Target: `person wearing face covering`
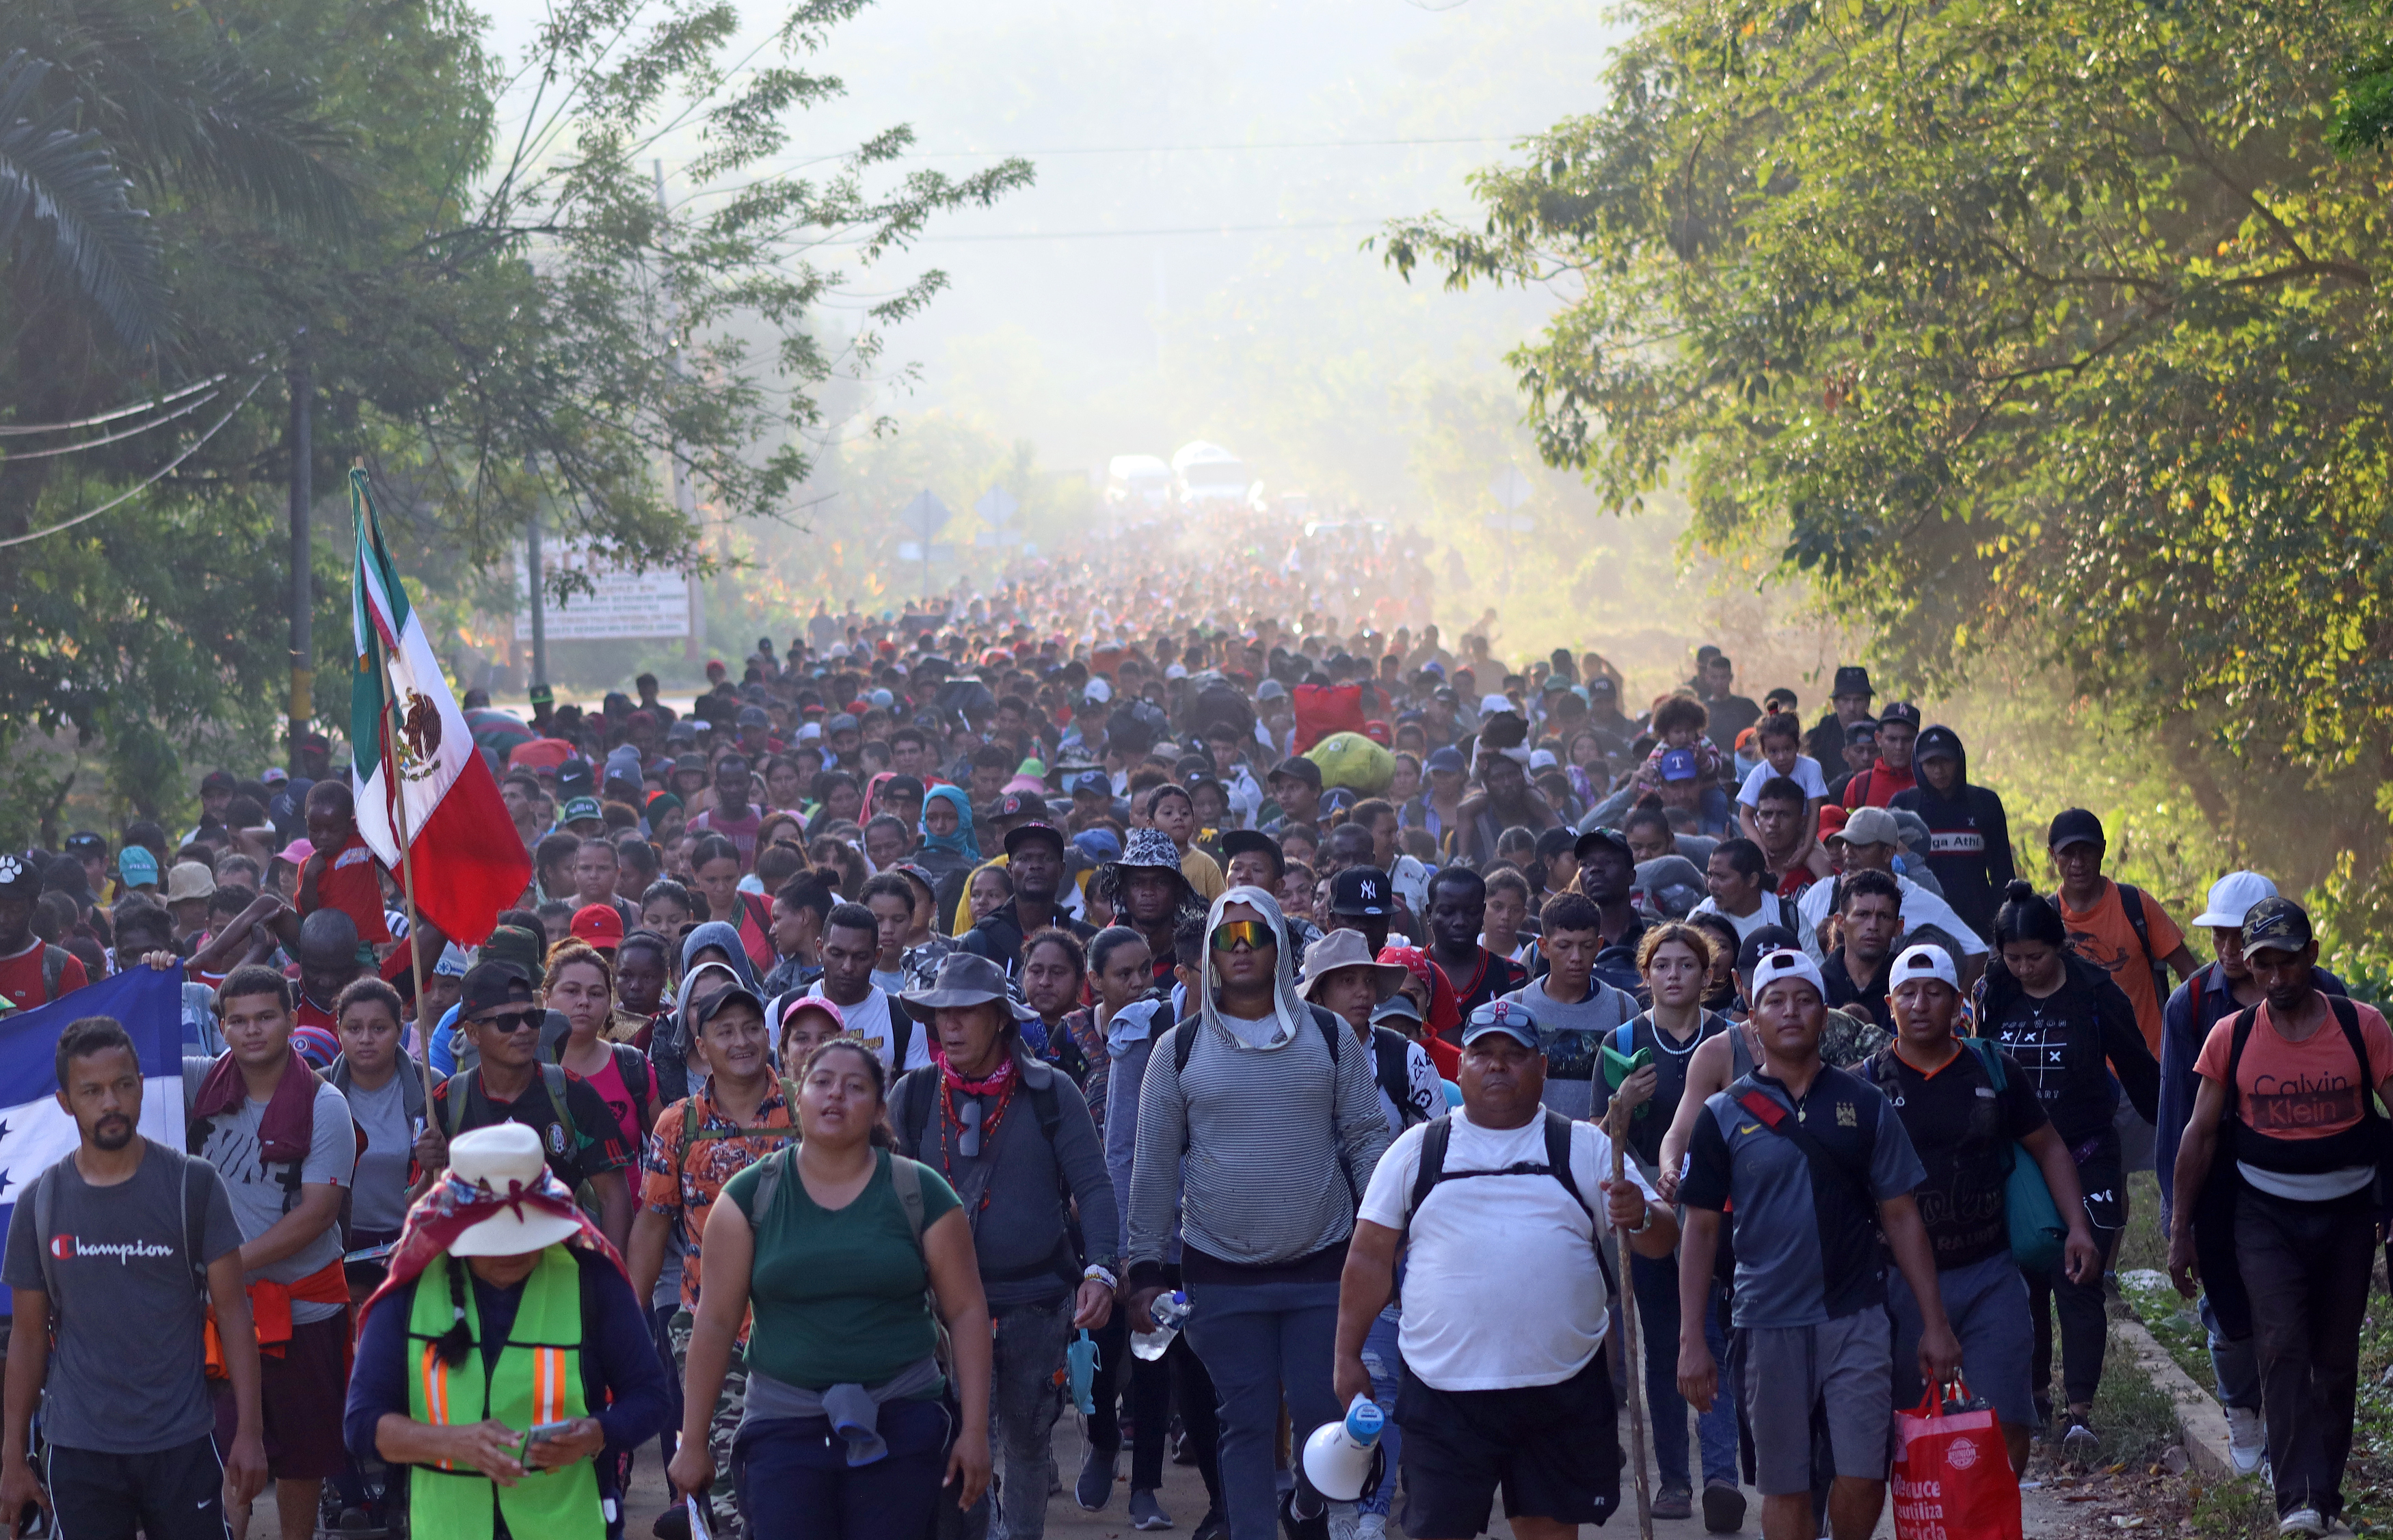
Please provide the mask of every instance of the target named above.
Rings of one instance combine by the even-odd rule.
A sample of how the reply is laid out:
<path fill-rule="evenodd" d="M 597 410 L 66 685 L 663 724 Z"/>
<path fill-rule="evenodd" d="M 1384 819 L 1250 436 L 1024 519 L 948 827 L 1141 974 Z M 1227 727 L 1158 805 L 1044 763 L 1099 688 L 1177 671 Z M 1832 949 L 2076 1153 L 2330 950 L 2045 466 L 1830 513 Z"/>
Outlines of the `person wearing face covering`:
<path fill-rule="evenodd" d="M 1283 1398 L 1300 1440 L 1341 1415 L 1331 1385 L 1340 1283 L 1360 1194 L 1390 1142 L 1369 1052 L 1357 1048 L 1342 1021 L 1298 995 L 1285 920 L 1275 899 L 1258 887 L 1227 889 L 1210 907 L 1195 1012 L 1157 1038 L 1142 1084 L 1130 1200 L 1130 1319 L 1145 1321 L 1163 1287 L 1176 1195 L 1181 1201 L 1183 1281 L 1192 1311 L 1185 1332 L 1216 1385 L 1221 1415 L 1219 1464 L 1231 1540 L 1271 1540 L 1280 1522 L 1273 1463 Z"/>

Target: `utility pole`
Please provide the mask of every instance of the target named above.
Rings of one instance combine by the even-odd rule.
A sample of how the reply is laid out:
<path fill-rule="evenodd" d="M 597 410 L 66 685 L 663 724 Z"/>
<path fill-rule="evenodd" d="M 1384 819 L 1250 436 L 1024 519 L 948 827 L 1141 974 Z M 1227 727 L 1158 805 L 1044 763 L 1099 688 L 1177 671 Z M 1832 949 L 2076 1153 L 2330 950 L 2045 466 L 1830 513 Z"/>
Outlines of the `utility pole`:
<path fill-rule="evenodd" d="M 688 623 L 685 650 L 686 660 L 694 663 L 702 657 L 705 647 L 704 588 L 694 570 L 687 579 Z M 676 505 L 686 521 L 695 527 L 697 518 L 694 484 L 677 442 L 670 442 L 668 448 Z M 678 329 L 678 315 L 668 287 L 665 293 L 665 320 L 674 335 L 673 372 L 678 379 L 684 372 L 684 359 Z M 660 215 L 670 214 L 660 157 L 652 162 L 657 199 Z"/>
<path fill-rule="evenodd" d="M 531 646 L 530 684 L 539 686 L 547 683 L 546 670 L 544 579 L 541 515 L 536 502 L 527 534 L 527 560 Z"/>
<path fill-rule="evenodd" d="M 290 613 L 290 667 L 287 707 L 289 769 L 295 777 L 301 771 L 302 742 L 312 716 L 312 552 L 310 515 L 312 505 L 311 371 L 305 353 L 306 338 L 304 328 L 294 348 L 294 361 L 288 371 L 290 410 L 287 442 L 289 455 Z"/>

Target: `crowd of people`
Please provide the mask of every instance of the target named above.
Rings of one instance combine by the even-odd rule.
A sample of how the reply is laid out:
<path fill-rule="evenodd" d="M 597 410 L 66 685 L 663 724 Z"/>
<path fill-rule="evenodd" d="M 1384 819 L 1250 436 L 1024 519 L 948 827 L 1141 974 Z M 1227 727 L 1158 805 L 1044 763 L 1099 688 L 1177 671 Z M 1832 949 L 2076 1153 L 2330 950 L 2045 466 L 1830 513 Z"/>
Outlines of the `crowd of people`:
<path fill-rule="evenodd" d="M 1300 543 L 1238 581 L 1095 568 L 907 617 L 813 616 L 670 706 L 651 676 L 586 710 L 535 690 L 528 725 L 466 700 L 535 876 L 473 946 L 414 927 L 318 741 L 290 769 L 205 777 L 195 828 L 143 822 L 0 857 L 0 999 L 24 1011 L 141 967 L 181 978 L 184 1146 L 141 1138 L 142 1057 L 120 1021 L 82 1015 L 57 1038 L 58 1092 L 80 1147 L 15 1197 L 0 1507 L 70 1537 L 238 1533 L 269 1481 L 284 1536 L 411 1522 L 424 1535 L 619 1536 L 633 1463 L 659 1459 L 677 1497 L 660 1536 L 1040 1536 L 1051 1497 L 1198 1537 L 1481 1533 L 1499 1499 L 1518 1536 L 1553 1540 L 1619 1508 L 1632 1374 L 1652 1427 L 1653 1513 L 1741 1531 L 1751 1489 L 1770 1540 L 1863 1540 L 1884 1506 L 1896 1412 L 1966 1395 L 1992 1406 L 2019 1469 L 2038 1440 L 2080 1465 L 2096 1457 L 2106 1285 L 2134 1170 L 2158 1168 L 2172 1274 L 2201 1299 L 2240 1468 L 2269 1470 L 2283 1534 L 2335 1532 L 2379 1211 L 2393 1035 L 2322 969 L 2306 912 L 2257 871 L 2226 873 L 2189 926 L 2104 872 L 2104 827 L 2083 809 L 2052 819 L 2024 881 L 2000 795 L 1971 779 L 1961 737 L 1843 667 L 1814 722 L 1788 688 L 1749 699 L 1715 647 L 1668 693 L 1634 702 L 1604 658 L 1561 650 L 1522 667 L 1377 611 L 1351 626 L 1314 607 L 1328 569 Z M 1386 1461 L 1355 1501 L 1317 1503 L 1294 1446 L 1362 1399 L 1387 1413 Z M 1207 1507 L 1166 1511 L 1166 1459 L 1195 1466 Z M 1084 1455 L 1058 1470 L 1054 1430 L 1068 1412 Z M 1643 1362 L 1619 1350 L 1633 1301 Z"/>

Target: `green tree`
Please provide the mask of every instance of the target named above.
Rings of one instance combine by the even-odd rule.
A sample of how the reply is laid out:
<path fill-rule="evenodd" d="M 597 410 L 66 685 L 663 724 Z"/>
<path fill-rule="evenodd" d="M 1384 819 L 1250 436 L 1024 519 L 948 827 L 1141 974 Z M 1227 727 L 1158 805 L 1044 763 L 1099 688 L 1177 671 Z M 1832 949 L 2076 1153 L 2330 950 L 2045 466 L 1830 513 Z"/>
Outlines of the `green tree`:
<path fill-rule="evenodd" d="M 2369 805 L 2393 740 L 2393 444 L 2385 228 L 2393 165 L 2373 152 L 2339 157 L 2330 142 L 2349 59 L 2376 41 L 2361 8 L 2308 0 L 2261 12 L 2203 1 L 2158 9 L 2115 0 L 1755 6 L 1743 0 L 1667 0 L 1640 7 L 1599 111 L 1560 124 L 1474 182 L 1484 221 L 1407 220 L 1386 231 L 1388 260 L 1448 282 L 1552 283 L 1568 300 L 1511 359 L 1544 458 L 1583 471 L 1606 503 L 1625 509 L 1676 482 L 1709 549 L 1759 551 L 1875 638 L 1880 662 L 1916 686 L 1951 684 L 1997 643 L 2020 642 L 2063 665 L 2077 685 L 2203 755 L 2246 756 L 2309 772 L 2343 839 L 2383 838 Z"/>
<path fill-rule="evenodd" d="M 567 0 L 512 69 L 483 48 L 481 20 L 452 0 L 253 0 L 206 11 L 161 0 L 33 0 L 5 14 L 43 40 L 57 103 L 20 117 L 95 138 L 150 223 L 166 330 L 144 349 L 87 283 L 82 304 L 59 306 L 59 266 L 25 239 L 0 250 L 0 424 L 69 424 L 180 385 L 216 381 L 139 432 L 0 438 L 1 741 L 30 727 L 104 738 L 146 723 L 186 743 L 197 723 L 234 723 L 263 751 L 281 702 L 285 365 L 306 362 L 318 398 L 315 481 L 329 489 L 354 455 L 373 465 L 409 574 L 443 594 L 480 591 L 537 507 L 553 531 L 639 565 L 681 567 L 707 559 L 673 493 L 676 469 L 718 520 L 793 518 L 818 389 L 835 369 L 872 372 L 885 326 L 918 312 L 946 282 L 935 268 L 878 302 L 834 355 L 809 322 L 819 296 L 952 208 L 992 202 L 1030 177 L 1018 160 L 961 177 L 900 166 L 911 134 L 892 127 L 812 176 L 776 170 L 792 116 L 844 89 L 809 62 L 864 0 L 798 0 L 757 56 L 733 57 L 742 16 L 725 0 Z M 319 674 L 337 678 L 347 638 L 338 539 L 320 543 Z M 664 208 L 651 163 L 666 141 L 699 146 L 677 201 Z M 153 803 L 176 773 L 173 753 L 148 755 L 122 792 Z M 118 509 L 70 524 L 173 461 L 173 473 Z M 209 82 L 235 82 L 248 92 L 210 107 Z M 502 98 L 532 104 L 502 128 Z M 0 219 L 13 185 L 0 167 Z"/>

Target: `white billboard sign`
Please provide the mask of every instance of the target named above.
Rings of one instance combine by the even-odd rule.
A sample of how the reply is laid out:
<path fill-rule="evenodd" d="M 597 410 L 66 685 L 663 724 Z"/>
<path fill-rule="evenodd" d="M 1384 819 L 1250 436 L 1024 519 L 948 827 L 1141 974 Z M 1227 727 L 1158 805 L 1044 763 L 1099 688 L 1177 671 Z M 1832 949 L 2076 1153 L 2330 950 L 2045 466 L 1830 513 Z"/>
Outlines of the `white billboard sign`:
<path fill-rule="evenodd" d="M 569 542 L 544 548 L 545 636 L 548 641 L 614 638 L 680 637 L 689 634 L 689 587 L 683 574 L 663 568 L 636 573 L 608 558 L 595 557 L 584 544 Z M 531 636 L 529 568 L 521 548 L 516 553 L 517 640 L 529 641 Z M 581 571 L 590 578 L 595 592 L 561 594 L 555 584 L 558 572 L 568 570 Z"/>

